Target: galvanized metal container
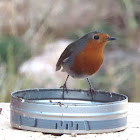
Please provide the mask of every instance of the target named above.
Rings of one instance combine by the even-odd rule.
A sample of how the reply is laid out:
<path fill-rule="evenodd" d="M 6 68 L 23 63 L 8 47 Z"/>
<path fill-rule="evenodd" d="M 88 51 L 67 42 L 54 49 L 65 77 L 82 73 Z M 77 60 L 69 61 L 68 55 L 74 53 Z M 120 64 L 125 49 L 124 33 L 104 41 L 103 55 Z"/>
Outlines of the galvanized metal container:
<path fill-rule="evenodd" d="M 64 99 L 62 99 L 62 89 L 30 89 L 28 90 L 16 91 L 11 94 L 11 126 L 16 128 L 35 131 L 39 131 L 49 133 L 60 133 L 58 134 L 67 133 L 75 133 L 79 134 L 92 133 L 96 133 L 111 132 L 123 130 L 127 127 L 127 108 L 128 100 L 127 96 L 120 94 L 101 91 L 96 91 L 93 97 L 93 102 L 91 96 L 87 94 L 87 90 L 74 90 L 70 89 L 65 95 Z"/>

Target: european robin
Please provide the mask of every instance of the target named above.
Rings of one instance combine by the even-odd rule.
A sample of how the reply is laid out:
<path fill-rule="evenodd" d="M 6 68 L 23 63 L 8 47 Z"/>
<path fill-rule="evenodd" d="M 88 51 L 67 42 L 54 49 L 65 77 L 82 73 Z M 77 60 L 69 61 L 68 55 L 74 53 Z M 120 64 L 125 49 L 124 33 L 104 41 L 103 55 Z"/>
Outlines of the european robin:
<path fill-rule="evenodd" d="M 108 34 L 100 32 L 94 31 L 95 32 L 91 32 L 85 35 L 84 36 L 68 45 L 61 55 L 56 65 L 56 71 L 60 70 L 61 68 L 62 67 L 63 67 L 62 71 L 68 73 L 68 75 L 65 82 L 63 86 L 59 87 L 62 88 L 63 88 L 63 99 L 64 97 L 64 92 L 65 90 L 68 92 L 66 84 L 69 77 L 69 75 L 74 78 L 87 78 L 90 88 L 90 90 L 89 90 L 91 94 L 94 93 L 94 89 L 88 77 L 92 75 L 98 71 L 102 64 L 104 58 L 103 51 L 108 41 L 116 40 L 116 38 L 114 37 L 110 37 Z"/>

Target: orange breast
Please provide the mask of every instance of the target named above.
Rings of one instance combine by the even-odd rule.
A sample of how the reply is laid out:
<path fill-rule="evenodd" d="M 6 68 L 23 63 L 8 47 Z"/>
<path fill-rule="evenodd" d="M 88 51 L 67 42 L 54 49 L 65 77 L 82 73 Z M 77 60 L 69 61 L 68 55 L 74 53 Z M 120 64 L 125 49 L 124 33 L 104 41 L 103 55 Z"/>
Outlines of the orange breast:
<path fill-rule="evenodd" d="M 93 40 L 92 40 L 88 41 L 88 42 L 83 50 L 77 54 L 74 60 L 74 64 L 71 68 L 72 71 L 76 74 L 84 74 L 91 75 L 98 71 L 103 62 L 103 50 L 106 44 L 107 43 L 101 43 L 103 44 L 98 43 Z"/>

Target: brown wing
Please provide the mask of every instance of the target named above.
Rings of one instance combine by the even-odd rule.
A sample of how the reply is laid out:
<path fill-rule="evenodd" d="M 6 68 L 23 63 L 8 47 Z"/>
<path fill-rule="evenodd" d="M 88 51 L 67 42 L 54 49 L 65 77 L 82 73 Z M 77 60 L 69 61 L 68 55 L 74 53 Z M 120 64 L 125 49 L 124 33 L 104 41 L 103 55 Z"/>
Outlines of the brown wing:
<path fill-rule="evenodd" d="M 73 48 L 75 47 L 74 43 L 70 43 L 72 44 L 69 44 L 63 52 L 58 60 L 58 61 L 56 65 L 56 71 L 60 70 L 64 60 L 69 57 L 70 57 L 73 52 L 74 49 Z"/>
<path fill-rule="evenodd" d="M 84 48 L 85 45 L 88 39 L 91 39 L 92 35 L 93 37 L 93 32 L 92 32 L 90 33 L 89 33 L 85 35 L 79 39 L 72 43 L 68 45 L 61 55 L 56 65 L 56 71 L 60 70 L 62 65 L 64 61 L 65 60 L 71 56 L 73 52 L 74 53 L 76 50 L 77 52 L 83 48 Z"/>

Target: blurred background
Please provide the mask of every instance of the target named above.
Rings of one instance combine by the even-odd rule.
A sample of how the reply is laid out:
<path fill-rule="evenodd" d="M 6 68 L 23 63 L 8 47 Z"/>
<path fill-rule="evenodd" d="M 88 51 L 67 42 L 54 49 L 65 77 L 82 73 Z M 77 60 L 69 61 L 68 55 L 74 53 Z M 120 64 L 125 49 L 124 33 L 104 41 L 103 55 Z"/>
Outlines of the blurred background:
<path fill-rule="evenodd" d="M 95 75 L 90 78 L 95 89 L 103 90 L 113 92 L 118 92 L 129 96 L 129 101 L 140 102 L 140 0 L 107 0 L 103 1 L 91 0 L 72 0 L 68 1 L 64 0 L 41 0 L 37 1 L 33 0 L 1 0 L 0 3 L 0 102 L 10 102 L 10 93 L 16 90 L 32 88 L 58 88 L 63 84 L 66 78 L 67 74 L 65 73 L 55 71 L 55 65 L 60 55 L 66 46 L 71 42 L 79 38 L 90 31 L 100 31 L 108 33 L 112 36 L 117 37 L 116 41 L 111 42 L 106 46 L 104 55 L 105 59 L 102 68 Z M 68 88 L 78 88 L 85 89 L 89 88 L 88 84 L 86 80 L 78 80 L 70 78 L 67 84 Z"/>

